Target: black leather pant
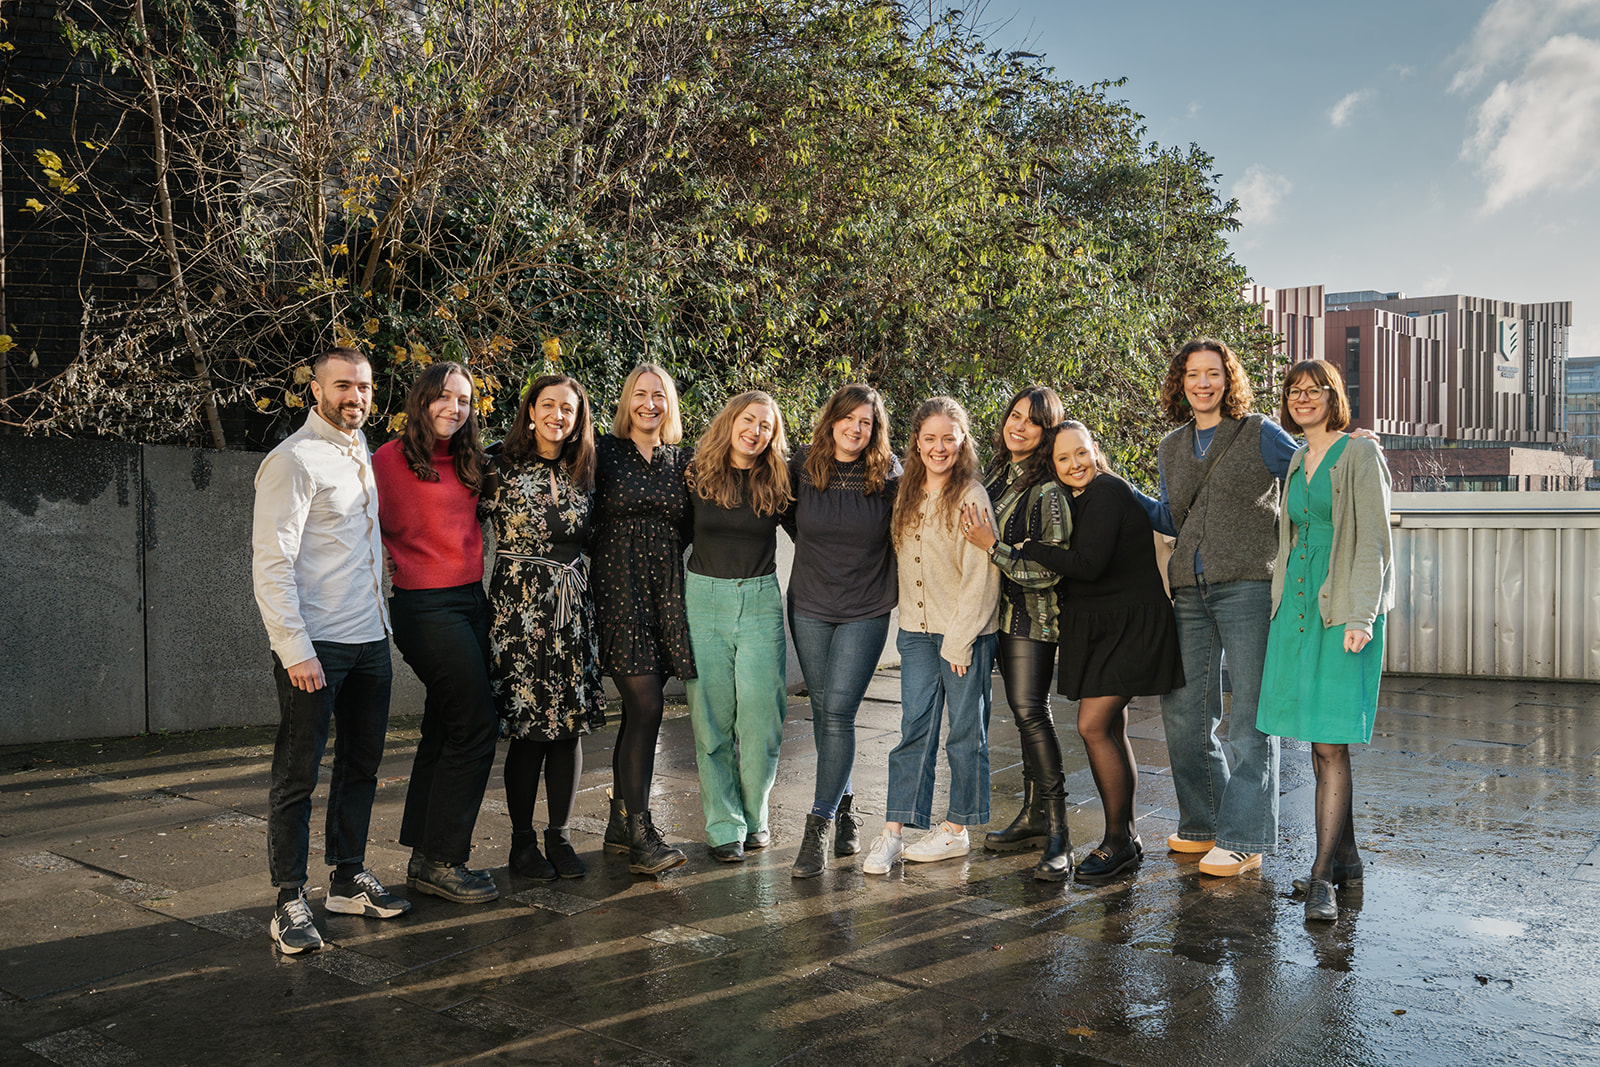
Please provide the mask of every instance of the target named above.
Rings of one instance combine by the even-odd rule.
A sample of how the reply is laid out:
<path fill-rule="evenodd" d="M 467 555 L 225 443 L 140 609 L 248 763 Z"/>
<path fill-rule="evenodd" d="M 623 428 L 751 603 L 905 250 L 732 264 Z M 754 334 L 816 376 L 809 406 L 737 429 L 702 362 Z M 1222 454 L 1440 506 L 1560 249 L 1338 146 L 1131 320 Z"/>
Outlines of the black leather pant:
<path fill-rule="evenodd" d="M 1003 634 L 999 636 L 998 659 L 1008 703 L 1012 709 L 1020 736 L 1025 776 L 1033 781 L 1040 797 L 1046 800 L 1065 798 L 1062 753 L 1048 702 L 1057 653 L 1057 644 Z"/>

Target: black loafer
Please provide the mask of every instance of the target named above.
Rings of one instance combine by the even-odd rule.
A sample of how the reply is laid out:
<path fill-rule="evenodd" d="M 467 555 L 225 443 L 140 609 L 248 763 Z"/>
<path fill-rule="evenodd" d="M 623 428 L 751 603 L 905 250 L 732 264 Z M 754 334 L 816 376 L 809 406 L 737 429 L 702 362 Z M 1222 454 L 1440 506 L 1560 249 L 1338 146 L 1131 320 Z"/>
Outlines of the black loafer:
<path fill-rule="evenodd" d="M 1129 841 L 1114 854 L 1109 854 L 1103 847 L 1094 849 L 1074 871 L 1074 880 L 1080 883 L 1097 884 L 1109 881 L 1133 870 L 1143 861 L 1142 842 L 1136 837 Z"/>
<path fill-rule="evenodd" d="M 727 844 L 709 846 L 710 855 L 716 860 L 727 863 L 734 863 L 743 862 L 745 858 L 745 851 L 742 842 L 736 840 Z"/>
<path fill-rule="evenodd" d="M 1335 890 L 1330 882 L 1318 879 L 1311 879 L 1308 885 L 1305 907 L 1305 921 L 1330 922 L 1337 920 L 1339 912 Z"/>
<path fill-rule="evenodd" d="M 1355 863 L 1347 865 L 1335 860 L 1332 864 L 1330 882 L 1340 888 L 1360 888 L 1364 879 L 1364 863 L 1358 859 Z M 1304 878 L 1297 878 L 1292 881 L 1294 892 L 1302 894 L 1306 893 L 1312 879 L 1308 876 Z"/>
<path fill-rule="evenodd" d="M 767 848 L 771 841 L 771 833 L 767 830 L 760 830 L 749 833 L 743 843 L 743 847 L 746 852 L 758 851 Z"/>

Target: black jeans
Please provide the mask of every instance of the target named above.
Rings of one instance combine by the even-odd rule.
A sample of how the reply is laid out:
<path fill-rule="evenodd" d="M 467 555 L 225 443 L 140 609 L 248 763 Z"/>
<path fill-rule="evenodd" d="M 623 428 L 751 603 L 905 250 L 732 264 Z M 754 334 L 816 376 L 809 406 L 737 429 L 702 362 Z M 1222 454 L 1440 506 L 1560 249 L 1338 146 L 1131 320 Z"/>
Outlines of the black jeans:
<path fill-rule="evenodd" d="M 472 835 L 494 759 L 498 724 L 489 678 L 489 609 L 482 585 L 474 583 L 451 588 L 419 590 L 395 589 L 390 603 L 396 647 L 426 688 L 424 714 L 398 838 L 402 845 L 420 849 L 431 862 L 464 864 L 470 852 Z"/>
<path fill-rule="evenodd" d="M 1040 796 L 1048 800 L 1066 797 L 1062 756 L 1049 705 L 1050 687 L 1058 649 L 1056 644 L 1002 634 L 999 638 L 998 660 L 1008 703 L 1012 710 L 1020 737 L 1025 776 L 1032 779 Z"/>
<path fill-rule="evenodd" d="M 325 829 L 325 858 L 328 865 L 363 862 L 388 718 L 392 671 L 388 639 L 358 644 L 312 642 L 326 678 L 326 685 L 311 694 L 294 687 L 283 664 L 274 653 L 274 674 L 280 703 L 280 723 L 273 759 L 268 812 L 268 862 L 274 887 L 300 888 L 307 883 L 311 802 L 332 721 L 338 723 Z"/>

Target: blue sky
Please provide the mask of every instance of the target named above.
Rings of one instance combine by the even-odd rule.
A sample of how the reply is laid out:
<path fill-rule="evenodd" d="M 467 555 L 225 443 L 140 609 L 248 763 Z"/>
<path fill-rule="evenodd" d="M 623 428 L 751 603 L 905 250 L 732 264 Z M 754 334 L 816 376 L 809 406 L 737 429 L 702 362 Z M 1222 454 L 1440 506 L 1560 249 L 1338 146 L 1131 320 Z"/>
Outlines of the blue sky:
<path fill-rule="evenodd" d="M 1231 237 L 1235 253 L 1258 283 L 1281 287 L 1322 282 L 1332 291 L 1371 288 L 1416 296 L 1458 292 L 1511 301 L 1573 301 L 1572 355 L 1600 354 L 1600 0 L 1347 0 L 1338 4 L 1270 3 L 1246 0 L 1220 5 L 1162 0 L 989 0 L 968 8 L 992 43 L 1043 53 L 1061 77 L 1076 82 L 1127 77 L 1112 93 L 1145 116 L 1149 139 L 1168 145 L 1197 144 L 1214 156 L 1224 192 L 1240 199 L 1242 228 Z"/>

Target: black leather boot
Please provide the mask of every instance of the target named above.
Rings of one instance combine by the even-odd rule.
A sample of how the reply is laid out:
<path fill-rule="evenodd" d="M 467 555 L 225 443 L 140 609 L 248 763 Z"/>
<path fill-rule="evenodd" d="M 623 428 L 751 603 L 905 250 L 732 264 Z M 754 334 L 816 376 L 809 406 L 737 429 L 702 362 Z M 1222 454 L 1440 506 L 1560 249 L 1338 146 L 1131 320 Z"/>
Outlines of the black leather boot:
<path fill-rule="evenodd" d="M 627 855 L 630 849 L 625 807 L 622 799 L 611 795 L 611 791 L 608 788 L 608 796 L 610 807 L 610 814 L 602 845 L 605 851 Z"/>
<path fill-rule="evenodd" d="M 684 864 L 686 860 L 684 853 L 667 845 L 653 825 L 649 811 L 626 814 L 626 824 L 629 836 L 630 871 L 635 874 L 657 874 Z"/>
<path fill-rule="evenodd" d="M 513 830 L 509 864 L 512 873 L 521 877 L 544 881 L 555 880 L 557 872 L 553 864 L 541 854 L 537 841 L 537 831 L 530 828 L 526 830 Z"/>
<path fill-rule="evenodd" d="M 829 821 L 815 814 L 808 814 L 801 845 L 791 875 L 798 879 L 815 877 L 827 868 L 825 847 L 830 825 Z"/>
<path fill-rule="evenodd" d="M 586 866 L 577 855 L 571 843 L 570 829 L 563 828 L 549 828 L 544 831 L 545 849 L 549 860 L 560 878 L 571 879 L 583 877 L 586 873 Z"/>
<path fill-rule="evenodd" d="M 1073 873 L 1073 850 L 1066 815 L 1065 798 L 1054 798 L 1045 803 L 1047 828 L 1043 855 L 1034 870 L 1034 879 L 1042 881 L 1060 882 L 1069 879 Z"/>
<path fill-rule="evenodd" d="M 986 834 L 984 844 L 987 849 L 1002 852 L 1026 850 L 1043 846 L 1046 842 L 1047 830 L 1045 810 L 1045 802 L 1032 778 L 1028 776 L 1025 780 L 1023 804 L 1021 811 L 1007 828 Z"/>
<path fill-rule="evenodd" d="M 863 819 L 853 811 L 853 794 L 845 793 L 842 798 L 836 812 L 835 825 L 834 854 L 841 857 L 857 854 L 861 850 L 860 829 Z"/>

